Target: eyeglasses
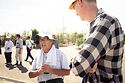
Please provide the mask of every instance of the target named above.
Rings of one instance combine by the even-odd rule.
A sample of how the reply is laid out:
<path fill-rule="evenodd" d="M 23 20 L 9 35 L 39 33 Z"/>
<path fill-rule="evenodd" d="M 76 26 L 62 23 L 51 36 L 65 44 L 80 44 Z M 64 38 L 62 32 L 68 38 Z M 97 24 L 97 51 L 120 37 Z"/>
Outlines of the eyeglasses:
<path fill-rule="evenodd" d="M 45 41 L 49 40 L 48 36 L 43 37 L 45 38 L 40 38 L 40 41 Z"/>

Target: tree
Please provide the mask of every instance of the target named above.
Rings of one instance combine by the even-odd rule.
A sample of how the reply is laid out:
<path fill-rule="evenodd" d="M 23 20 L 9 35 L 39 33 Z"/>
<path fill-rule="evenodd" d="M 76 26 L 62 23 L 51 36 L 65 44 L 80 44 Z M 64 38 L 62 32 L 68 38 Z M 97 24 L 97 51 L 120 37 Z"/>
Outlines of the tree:
<path fill-rule="evenodd" d="M 71 41 L 74 45 L 75 44 L 78 37 L 78 33 L 76 32 L 75 32 L 70 35 Z"/>
<path fill-rule="evenodd" d="M 1 38 L 1 44 L 3 47 L 5 43 L 6 35 L 8 33 L 5 32 L 3 36 Z"/>
<path fill-rule="evenodd" d="M 78 47 L 79 49 L 79 47 L 83 42 L 83 38 L 78 38 L 76 42 L 76 44 Z"/>
<path fill-rule="evenodd" d="M 17 34 L 11 34 L 10 40 L 11 38 L 11 40 L 14 44 L 15 46 L 16 44 L 16 36 L 15 35 Z"/>
<path fill-rule="evenodd" d="M 62 33 L 58 34 L 57 33 L 57 37 L 58 43 L 62 43 L 63 45 L 64 41 L 64 34 Z"/>
<path fill-rule="evenodd" d="M 66 36 L 65 38 L 66 44 L 67 42 L 69 46 L 69 43 L 71 40 L 69 36 L 71 36 L 67 33 L 64 35 Z"/>
<path fill-rule="evenodd" d="M 26 40 L 26 37 L 31 35 L 29 33 L 29 32 L 25 30 L 24 31 L 22 35 L 23 43 L 25 46 L 26 42 L 25 44 Z"/>
<path fill-rule="evenodd" d="M 33 30 L 32 28 L 32 38 L 31 39 L 35 41 L 35 38 L 38 33 L 39 35 L 39 31 L 34 28 Z"/>
<path fill-rule="evenodd" d="M 5 32 L 3 36 L 2 35 L 1 40 L 2 46 L 4 46 L 6 39 L 7 36 L 10 36 L 10 40 L 15 44 L 15 40 L 16 40 L 15 34 L 12 34 L 8 32 Z"/>
<path fill-rule="evenodd" d="M 125 33 L 123 31 L 123 37 L 125 42 Z"/>
<path fill-rule="evenodd" d="M 76 44 L 78 47 L 78 49 L 80 45 L 83 44 L 84 40 L 85 42 L 85 37 L 83 36 L 86 36 L 82 33 L 80 33 L 79 35 L 78 33 L 78 38 L 76 40 Z"/>

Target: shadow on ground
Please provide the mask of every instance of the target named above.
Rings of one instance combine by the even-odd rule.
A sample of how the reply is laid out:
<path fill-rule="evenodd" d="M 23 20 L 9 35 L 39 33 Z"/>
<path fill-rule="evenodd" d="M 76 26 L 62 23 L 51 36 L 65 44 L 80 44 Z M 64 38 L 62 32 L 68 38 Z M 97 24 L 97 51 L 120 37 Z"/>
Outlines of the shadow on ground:
<path fill-rule="evenodd" d="M 6 64 L 6 67 L 10 69 L 8 70 L 11 70 L 17 67 L 13 66 L 15 65 L 10 64 Z"/>
<path fill-rule="evenodd" d="M 17 68 L 22 72 L 20 73 L 25 73 L 29 70 L 27 68 L 21 65 L 18 65 Z"/>
<path fill-rule="evenodd" d="M 11 70 L 17 67 L 21 72 L 21 73 L 25 73 L 29 70 L 27 68 L 21 65 L 17 65 L 17 66 L 10 64 L 6 64 L 6 67 L 10 69 L 8 70 Z M 31 64 L 32 64 L 32 63 L 31 62 Z"/>

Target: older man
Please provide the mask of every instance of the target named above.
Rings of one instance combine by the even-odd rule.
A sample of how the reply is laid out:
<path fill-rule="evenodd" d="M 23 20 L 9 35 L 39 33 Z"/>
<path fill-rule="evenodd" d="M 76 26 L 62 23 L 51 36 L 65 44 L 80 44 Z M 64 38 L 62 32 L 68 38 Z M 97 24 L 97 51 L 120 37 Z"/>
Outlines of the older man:
<path fill-rule="evenodd" d="M 51 34 L 47 33 L 43 33 L 45 34 L 40 35 L 40 45 L 41 49 L 39 53 L 34 60 L 29 73 L 29 77 L 32 78 L 39 76 L 38 77 L 38 82 L 41 83 L 63 83 L 63 76 L 68 75 L 69 75 L 70 72 L 68 62 L 66 57 L 64 53 L 59 50 L 60 49 L 55 48 L 55 45 L 53 45 L 53 41 L 54 39 Z"/>
<path fill-rule="evenodd" d="M 122 67 L 123 49 L 123 32 L 120 23 L 117 18 L 113 17 L 110 15 L 106 13 L 101 9 L 98 9 L 96 4 L 96 0 L 73 0 L 72 4 L 70 5 L 70 9 L 76 10 L 76 14 L 80 17 L 82 21 L 86 21 L 90 22 L 90 32 L 89 36 L 84 43 L 84 47 L 83 48 L 79 53 L 79 55 L 72 59 L 71 62 L 70 66 L 75 75 L 78 75 L 84 78 L 83 83 L 89 82 L 90 83 L 121 83 L 123 82 L 122 75 Z M 92 71 L 91 69 L 93 68 L 94 66 L 94 68 Z M 89 73 L 90 71 L 91 70 L 91 73 Z M 99 64 L 96 64 L 97 63 Z"/>
<path fill-rule="evenodd" d="M 5 48 L 5 52 L 6 64 L 11 64 L 12 60 L 10 59 L 12 59 L 11 54 L 12 56 L 12 48 L 14 45 L 12 41 L 11 41 L 9 36 L 6 37 Z"/>

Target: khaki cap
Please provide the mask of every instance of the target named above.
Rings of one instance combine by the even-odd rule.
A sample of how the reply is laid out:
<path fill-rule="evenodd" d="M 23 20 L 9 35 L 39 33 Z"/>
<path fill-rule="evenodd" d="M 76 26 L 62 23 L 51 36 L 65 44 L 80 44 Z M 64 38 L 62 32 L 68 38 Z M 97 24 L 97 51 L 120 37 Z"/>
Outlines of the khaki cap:
<path fill-rule="evenodd" d="M 75 10 L 74 5 L 77 0 L 72 0 L 72 2 L 70 6 L 69 7 L 70 10 Z"/>

